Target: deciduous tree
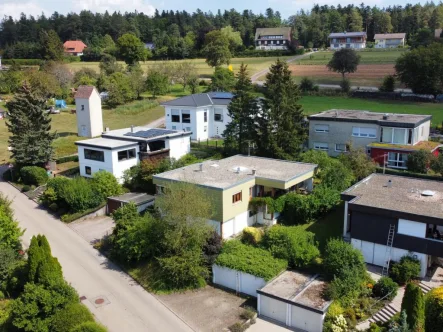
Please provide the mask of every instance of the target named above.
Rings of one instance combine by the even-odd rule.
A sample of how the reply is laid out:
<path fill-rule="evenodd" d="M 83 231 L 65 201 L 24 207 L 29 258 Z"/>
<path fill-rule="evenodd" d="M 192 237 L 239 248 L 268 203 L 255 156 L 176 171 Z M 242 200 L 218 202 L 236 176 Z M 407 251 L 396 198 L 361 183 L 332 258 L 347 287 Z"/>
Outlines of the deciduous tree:
<path fill-rule="evenodd" d="M 154 99 L 155 98 L 159 95 L 163 94 L 167 92 L 169 88 L 169 81 L 167 76 L 156 70 L 150 70 L 147 75 L 146 82 L 146 87 L 147 91 L 151 92 L 151 93 Z"/>
<path fill-rule="evenodd" d="M 209 87 L 210 92 L 211 91 L 223 91 L 228 92 L 233 91 L 236 81 L 234 73 L 230 70 L 226 68 L 218 67 L 216 67 L 213 75 L 211 78 L 211 83 Z"/>
<path fill-rule="evenodd" d="M 353 73 L 357 71 L 357 68 L 360 61 L 360 55 L 358 55 L 356 51 L 352 49 L 348 49 L 344 48 L 334 52 L 333 56 L 327 65 L 328 69 L 335 72 L 342 74 L 342 79 L 345 80 L 345 74 L 349 73 Z"/>
<path fill-rule="evenodd" d="M 229 49 L 230 42 L 229 41 L 225 34 L 218 30 L 214 30 L 206 34 L 205 39 L 205 45 L 203 49 L 207 64 L 212 67 L 217 67 L 223 64 L 229 64 L 231 59 L 232 55 Z"/>
<path fill-rule="evenodd" d="M 131 65 L 137 62 L 141 61 L 145 61 L 151 54 L 145 47 L 143 43 L 138 37 L 131 33 L 126 33 L 121 36 L 117 41 L 116 45 L 118 50 L 119 55 L 127 64 Z"/>

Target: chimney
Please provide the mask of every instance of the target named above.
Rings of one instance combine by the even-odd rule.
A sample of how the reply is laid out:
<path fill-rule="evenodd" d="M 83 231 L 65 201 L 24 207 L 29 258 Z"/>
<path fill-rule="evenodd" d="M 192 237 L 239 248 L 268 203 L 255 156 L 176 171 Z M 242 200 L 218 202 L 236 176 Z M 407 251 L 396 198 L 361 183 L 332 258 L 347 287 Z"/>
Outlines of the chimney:
<path fill-rule="evenodd" d="M 200 172 L 203 172 L 203 163 L 201 163 L 200 162 L 199 167 Z"/>
<path fill-rule="evenodd" d="M 387 183 L 387 187 L 390 188 L 392 187 L 392 181 L 390 178 Z"/>
<path fill-rule="evenodd" d="M 256 170 L 254 168 L 252 171 L 252 175 L 256 175 Z"/>
<path fill-rule="evenodd" d="M 131 125 L 131 133 L 135 132 L 134 131 L 134 127 L 135 126 Z"/>
<path fill-rule="evenodd" d="M 388 120 L 389 116 L 387 113 L 383 115 L 383 120 Z"/>
<path fill-rule="evenodd" d="M 237 167 L 236 173 L 239 174 L 240 172 L 240 167 Z"/>

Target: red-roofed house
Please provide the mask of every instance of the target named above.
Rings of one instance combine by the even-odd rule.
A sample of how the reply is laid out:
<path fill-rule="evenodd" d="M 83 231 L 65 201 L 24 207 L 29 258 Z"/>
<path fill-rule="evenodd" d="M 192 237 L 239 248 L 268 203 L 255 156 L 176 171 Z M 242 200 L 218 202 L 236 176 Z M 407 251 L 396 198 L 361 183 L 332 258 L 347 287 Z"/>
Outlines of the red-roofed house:
<path fill-rule="evenodd" d="M 83 55 L 83 50 L 88 46 L 86 45 L 81 41 L 77 40 L 78 41 L 66 41 L 64 44 L 64 49 L 66 54 L 68 55 L 79 56 Z"/>

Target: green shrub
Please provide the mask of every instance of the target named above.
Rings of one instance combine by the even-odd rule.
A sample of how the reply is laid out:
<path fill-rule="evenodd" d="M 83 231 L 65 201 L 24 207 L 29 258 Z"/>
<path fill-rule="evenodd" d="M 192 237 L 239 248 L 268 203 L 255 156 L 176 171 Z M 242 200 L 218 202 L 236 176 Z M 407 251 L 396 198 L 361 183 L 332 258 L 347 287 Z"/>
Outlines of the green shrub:
<path fill-rule="evenodd" d="M 48 176 L 47 171 L 43 168 L 35 166 L 26 166 L 22 168 L 21 168 L 20 172 L 21 178 L 23 183 L 29 185 L 34 185 L 39 186 L 46 183 L 48 180 Z"/>
<path fill-rule="evenodd" d="M 260 243 L 262 239 L 263 235 L 263 230 L 259 228 L 253 227 L 247 227 L 243 229 L 241 239 L 243 243 L 252 245 L 256 245 Z"/>
<path fill-rule="evenodd" d="M 104 200 L 108 197 L 118 195 L 122 193 L 122 188 L 113 174 L 109 172 L 104 171 L 100 171 L 93 174 L 92 179 L 92 185 L 95 190 L 101 195 L 102 200 Z"/>
<path fill-rule="evenodd" d="M 0 290 L 5 290 L 5 283 L 6 283 L 12 269 L 17 265 L 17 261 L 18 259 L 17 254 L 12 248 L 2 247 L 0 245 Z"/>
<path fill-rule="evenodd" d="M 384 298 L 390 301 L 396 296 L 397 292 L 398 286 L 391 278 L 387 277 L 381 277 L 374 286 L 372 291 L 373 291 L 374 296 L 381 298 L 388 297 Z"/>
<path fill-rule="evenodd" d="M 85 322 L 94 322 L 94 318 L 87 307 L 80 303 L 72 303 L 60 310 L 55 313 L 51 320 L 51 331 L 56 332 L 62 332 L 69 331 L 73 328 Z"/>
<path fill-rule="evenodd" d="M 426 174 L 428 169 L 428 167 L 433 156 L 431 152 L 422 149 L 422 150 L 413 151 L 412 153 L 408 154 L 408 158 L 406 162 L 406 164 L 408 171 L 417 173 Z"/>
<path fill-rule="evenodd" d="M 11 208 L 11 201 L 5 196 L 0 191 L 0 247 L 13 249 L 17 251 L 21 249 L 21 245 L 20 238 L 23 235 L 24 231 L 22 231 L 18 225 L 18 222 L 14 220 L 14 216 L 13 211 Z"/>
<path fill-rule="evenodd" d="M 266 231 L 264 241 L 264 246 L 272 253 L 274 257 L 286 260 L 291 268 L 304 267 L 311 263 L 320 253 L 314 240 L 315 234 L 307 231 L 303 227 L 297 226 L 285 227 L 287 226 L 274 226 Z"/>
<path fill-rule="evenodd" d="M 105 327 L 94 322 L 87 322 L 83 323 L 70 330 L 69 332 L 106 332 L 107 330 Z"/>
<path fill-rule="evenodd" d="M 29 192 L 31 189 L 32 188 L 28 185 L 24 185 L 22 188 L 22 192 Z"/>
<path fill-rule="evenodd" d="M 342 91 L 342 92 L 347 93 L 349 93 L 351 89 L 351 83 L 349 79 L 346 78 L 344 79 L 340 82 L 340 87 Z"/>
<path fill-rule="evenodd" d="M 229 330 L 232 332 L 242 332 L 246 331 L 247 327 L 243 324 L 239 322 L 237 322 L 230 326 L 229 325 Z"/>
<path fill-rule="evenodd" d="M 443 324 L 443 286 L 435 288 L 429 292 L 426 296 L 425 305 L 425 332 L 441 332 Z"/>
<path fill-rule="evenodd" d="M 77 162 L 78 162 L 78 155 L 69 155 L 71 156 L 66 156 L 56 159 L 56 163 L 59 164 L 61 164 L 72 161 Z"/>
<path fill-rule="evenodd" d="M 299 85 L 300 90 L 304 92 L 313 91 L 318 91 L 319 89 L 319 87 L 315 85 L 313 81 L 307 77 L 303 77 Z"/>
<path fill-rule="evenodd" d="M 58 203 L 51 203 L 48 207 L 51 211 L 56 212 L 60 209 L 59 208 L 57 204 Z"/>
<path fill-rule="evenodd" d="M 255 317 L 256 313 L 256 311 L 251 307 L 245 307 L 243 311 L 240 315 L 241 318 L 247 320 L 253 319 Z"/>
<path fill-rule="evenodd" d="M 95 207 L 82 211 L 70 214 L 66 214 L 62 215 L 61 220 L 61 221 L 65 223 L 69 223 L 80 218 L 98 210 L 105 206 L 106 204 L 107 203 L 103 202 L 102 203 Z"/>
<path fill-rule="evenodd" d="M 236 240 L 232 240 L 227 242 L 223 245 L 221 253 L 216 259 L 215 264 L 225 267 L 244 272 L 264 279 L 268 281 L 277 275 L 287 267 L 287 261 L 274 258 L 270 252 L 266 250 L 246 245 Z"/>
<path fill-rule="evenodd" d="M 77 177 L 66 183 L 66 185 L 62 189 L 59 196 L 64 199 L 65 202 L 72 212 L 79 212 L 83 211 L 99 206 L 103 200 L 102 195 L 97 192 L 93 187 L 91 182 L 82 177 Z"/>
<path fill-rule="evenodd" d="M 11 313 L 13 301 L 11 300 L 4 300 L 0 299 L 0 332 L 5 332 L 10 331 L 12 330 L 10 324 L 11 317 Z"/>
<path fill-rule="evenodd" d="M 412 283 L 408 283 L 405 289 L 405 291 L 401 306 L 401 311 L 405 310 L 407 317 L 407 322 L 409 326 L 414 331 L 423 331 L 425 315 L 424 309 L 424 298 L 423 293 L 420 287 L 416 284 Z"/>
<path fill-rule="evenodd" d="M 403 256 L 398 263 L 393 263 L 391 268 L 390 275 L 393 280 L 399 284 L 403 285 L 415 278 L 419 277 L 421 271 L 421 267 L 420 262 L 418 259 L 408 256 Z"/>
<path fill-rule="evenodd" d="M 324 271 L 329 278 L 340 277 L 345 270 L 352 271 L 361 277 L 366 277 L 366 267 L 363 255 L 359 250 L 354 248 L 351 244 L 338 239 L 332 239 L 327 242 L 325 249 L 325 253 L 323 261 Z"/>
<path fill-rule="evenodd" d="M 382 92 L 394 92 L 395 84 L 395 77 L 392 75 L 388 75 L 384 77 L 382 84 L 379 89 Z"/>
<path fill-rule="evenodd" d="M 347 326 L 352 327 L 350 328 L 355 327 L 357 320 L 355 310 L 352 308 L 346 308 L 344 311 L 343 316 L 346 320 L 347 324 Z"/>

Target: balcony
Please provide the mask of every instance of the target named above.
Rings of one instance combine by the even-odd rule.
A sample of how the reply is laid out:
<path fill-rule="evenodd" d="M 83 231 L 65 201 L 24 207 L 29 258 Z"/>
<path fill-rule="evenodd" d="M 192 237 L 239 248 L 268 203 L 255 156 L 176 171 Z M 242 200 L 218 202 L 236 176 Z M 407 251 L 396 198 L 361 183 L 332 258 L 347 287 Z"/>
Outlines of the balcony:
<path fill-rule="evenodd" d="M 416 237 L 400 234 L 396 234 L 394 238 L 394 247 L 411 251 L 422 253 L 433 256 L 438 257 L 443 257 L 443 240 L 439 239 L 429 238 L 422 238 Z"/>

